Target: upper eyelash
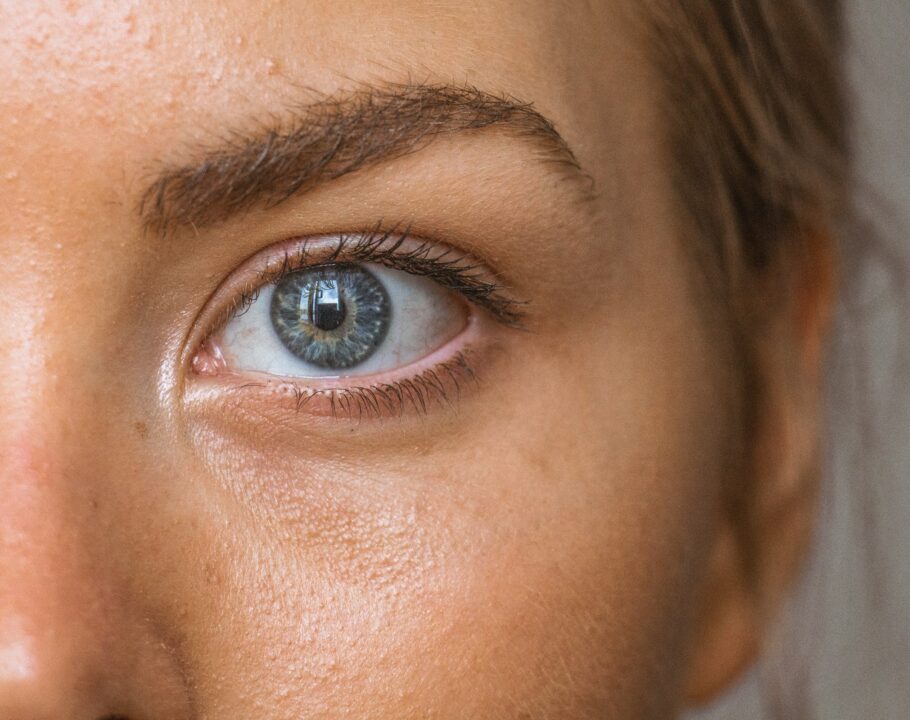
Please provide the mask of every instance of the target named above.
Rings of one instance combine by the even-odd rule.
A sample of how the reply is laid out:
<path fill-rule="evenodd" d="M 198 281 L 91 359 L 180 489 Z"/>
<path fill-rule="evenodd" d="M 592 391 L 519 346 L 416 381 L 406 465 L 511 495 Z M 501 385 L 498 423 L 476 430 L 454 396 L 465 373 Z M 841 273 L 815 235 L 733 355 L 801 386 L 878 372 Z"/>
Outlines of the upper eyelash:
<path fill-rule="evenodd" d="M 232 308 L 229 317 L 240 315 L 256 300 L 262 288 L 276 282 L 286 275 L 301 269 L 329 265 L 341 261 L 379 264 L 433 280 L 445 288 L 458 292 L 470 302 L 488 311 L 499 321 L 512 328 L 523 329 L 526 302 L 512 298 L 505 294 L 503 285 L 489 276 L 490 272 L 467 255 L 428 241 L 421 241 L 415 246 L 402 250 L 403 246 L 410 240 L 409 228 L 399 233 L 396 226 L 384 231 L 378 225 L 368 233 L 340 234 L 330 255 L 310 264 L 310 243 L 305 240 L 293 251 L 286 252 L 280 266 L 271 268 L 260 273 L 256 287 L 242 294 Z"/>

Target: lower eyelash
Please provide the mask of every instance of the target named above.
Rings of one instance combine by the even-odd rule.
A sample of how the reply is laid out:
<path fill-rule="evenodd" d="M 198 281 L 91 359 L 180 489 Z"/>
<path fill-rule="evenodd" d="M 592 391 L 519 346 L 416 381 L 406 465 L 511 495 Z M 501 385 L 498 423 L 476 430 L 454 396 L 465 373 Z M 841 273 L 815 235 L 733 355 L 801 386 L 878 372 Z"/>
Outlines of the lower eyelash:
<path fill-rule="evenodd" d="M 411 410 L 418 415 L 426 415 L 433 406 L 455 408 L 465 384 L 478 382 L 470 360 L 471 350 L 466 349 L 456 353 L 453 357 L 410 378 L 364 386 L 323 388 L 314 388 L 294 381 L 243 383 L 242 389 L 253 388 L 271 390 L 280 398 L 290 399 L 294 410 L 299 413 L 305 409 L 312 414 L 330 416 L 334 419 L 363 420 L 400 417 Z"/>

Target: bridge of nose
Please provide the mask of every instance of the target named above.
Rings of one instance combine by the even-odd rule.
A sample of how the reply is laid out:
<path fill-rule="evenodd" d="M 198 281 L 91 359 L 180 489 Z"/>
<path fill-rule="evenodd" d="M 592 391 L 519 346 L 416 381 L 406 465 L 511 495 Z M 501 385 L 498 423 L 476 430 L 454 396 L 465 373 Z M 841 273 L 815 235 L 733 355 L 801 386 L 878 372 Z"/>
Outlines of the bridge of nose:
<path fill-rule="evenodd" d="M 78 131 L 55 148 L 43 147 L 55 160 L 20 153 L 8 165 L 0 148 L 0 363 L 0 720 L 127 718 L 133 720 L 192 717 L 182 658 L 174 648 L 172 615 L 142 594 L 147 588 L 148 529 L 140 526 L 142 509 L 154 506 L 147 454 L 137 453 L 136 425 L 151 426 L 158 359 L 146 334 L 149 312 L 134 302 L 138 290 L 154 291 L 153 264 L 146 262 L 130 207 L 110 179 L 118 173 L 85 173 L 85 162 L 114 166 L 122 161 L 98 147 L 78 150 Z"/>
<path fill-rule="evenodd" d="M 209 108 L 209 119 L 231 112 L 237 95 L 215 84 L 204 93 L 188 82 L 187 63 L 165 63 L 101 5 L 82 9 L 93 16 L 91 33 L 82 23 L 41 3 L 23 3 L 10 23 L 0 22 L 0 63 L 4 85 L 0 97 L 0 621 L 0 720 L 86 719 L 121 715 L 133 720 L 189 717 L 185 672 L 173 638 L 192 624 L 182 614 L 196 559 L 186 552 L 198 514 L 181 493 L 208 497 L 206 489 L 173 482 L 181 448 L 156 419 L 161 395 L 158 374 L 173 357 L 160 338 L 181 336 L 186 327 L 173 327 L 172 319 L 199 309 L 180 299 L 162 301 L 152 309 L 141 302 L 167 296 L 157 281 L 167 263 L 180 268 L 184 255 L 163 251 L 138 228 L 137 201 L 149 174 L 196 130 L 207 126 L 197 108 Z M 191 53 L 177 10 L 162 15 L 176 18 L 175 53 Z M 135 90 L 155 77 L 155 92 Z M 156 41 L 168 44 L 169 33 L 162 31 Z M 166 95 L 182 99 L 163 104 Z"/>

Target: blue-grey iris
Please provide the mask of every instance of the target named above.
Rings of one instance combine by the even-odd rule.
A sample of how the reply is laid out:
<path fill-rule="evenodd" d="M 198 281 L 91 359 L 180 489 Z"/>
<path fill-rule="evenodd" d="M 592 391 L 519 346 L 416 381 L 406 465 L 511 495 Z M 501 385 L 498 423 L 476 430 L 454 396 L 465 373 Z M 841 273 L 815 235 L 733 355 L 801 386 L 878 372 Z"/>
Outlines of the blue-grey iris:
<path fill-rule="evenodd" d="M 300 359 L 322 368 L 342 370 L 359 365 L 371 356 L 385 338 L 391 316 L 391 305 L 385 288 L 369 271 L 359 265 L 340 264 L 295 271 L 285 276 L 276 284 L 271 305 L 271 320 L 277 334 L 285 346 Z"/>

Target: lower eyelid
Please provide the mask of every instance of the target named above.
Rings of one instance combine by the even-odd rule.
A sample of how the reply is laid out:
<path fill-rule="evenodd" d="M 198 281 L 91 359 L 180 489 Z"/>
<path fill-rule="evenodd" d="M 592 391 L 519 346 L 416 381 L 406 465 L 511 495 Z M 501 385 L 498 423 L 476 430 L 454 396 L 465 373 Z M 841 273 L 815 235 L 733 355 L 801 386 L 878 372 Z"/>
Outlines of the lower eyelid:
<path fill-rule="evenodd" d="M 477 383 L 477 350 L 468 347 L 441 363 L 429 367 L 414 375 L 397 380 L 352 386 L 316 387 L 277 378 L 235 378 L 217 384 L 201 379 L 188 387 L 187 403 L 191 407 L 215 402 L 228 404 L 235 419 L 245 413 L 283 424 L 288 412 L 297 417 L 304 415 L 315 418 L 344 419 L 357 421 L 368 419 L 397 418 L 411 414 L 425 415 L 436 407 L 454 409 L 464 394 Z"/>
<path fill-rule="evenodd" d="M 422 415 L 437 407 L 453 407 L 474 385 L 494 345 L 489 336 L 493 321 L 472 312 L 463 331 L 436 350 L 418 361 L 390 372 L 346 378 L 337 377 L 315 378 L 284 378 L 262 373 L 221 371 L 213 374 L 200 373 L 187 387 L 189 403 L 206 402 L 215 398 L 244 406 L 248 411 L 251 404 L 260 406 L 259 415 L 283 415 L 288 412 L 323 418 L 359 420 L 369 418 L 397 417 L 414 413 Z"/>

